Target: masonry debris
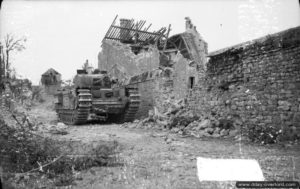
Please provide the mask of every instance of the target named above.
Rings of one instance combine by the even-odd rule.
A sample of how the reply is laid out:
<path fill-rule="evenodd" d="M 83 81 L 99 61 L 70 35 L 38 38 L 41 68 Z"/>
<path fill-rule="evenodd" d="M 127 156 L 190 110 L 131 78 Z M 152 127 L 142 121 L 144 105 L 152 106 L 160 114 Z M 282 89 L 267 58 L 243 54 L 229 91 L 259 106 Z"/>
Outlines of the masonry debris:
<path fill-rule="evenodd" d="M 241 123 L 237 121 L 233 122 L 229 119 L 222 119 L 218 120 L 212 115 L 204 117 L 200 117 L 198 116 L 190 110 L 188 110 L 187 102 L 183 99 L 177 101 L 170 104 L 169 108 L 165 111 L 161 112 L 154 106 L 154 110 L 150 110 L 147 118 L 137 121 L 133 125 L 126 124 L 122 125 L 125 127 L 136 128 L 140 128 L 164 130 L 171 130 L 171 132 L 177 133 L 184 136 L 193 136 L 197 138 L 207 137 L 220 138 L 218 137 L 226 138 L 233 137 L 237 138 L 240 133 L 239 128 L 241 127 Z"/>

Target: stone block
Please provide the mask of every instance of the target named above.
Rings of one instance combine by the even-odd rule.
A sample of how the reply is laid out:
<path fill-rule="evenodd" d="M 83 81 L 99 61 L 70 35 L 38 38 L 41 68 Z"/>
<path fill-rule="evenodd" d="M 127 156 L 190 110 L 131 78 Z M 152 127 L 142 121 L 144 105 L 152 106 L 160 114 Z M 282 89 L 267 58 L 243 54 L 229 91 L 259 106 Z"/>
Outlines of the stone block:
<path fill-rule="evenodd" d="M 213 128 L 207 128 L 206 127 L 205 132 L 209 134 L 213 134 L 214 130 Z"/>
<path fill-rule="evenodd" d="M 229 136 L 232 137 L 236 136 L 238 134 L 238 130 L 230 130 L 229 132 Z"/>
<path fill-rule="evenodd" d="M 212 127 L 211 121 L 208 119 L 204 119 L 206 120 L 202 120 L 199 124 L 197 128 L 197 130 L 205 129 L 208 128 Z"/>
<path fill-rule="evenodd" d="M 229 134 L 229 130 L 227 129 L 223 129 L 220 131 L 220 135 L 223 136 L 227 136 Z"/>
<path fill-rule="evenodd" d="M 237 108 L 237 106 L 236 105 L 232 105 L 231 108 L 232 110 L 236 110 Z"/>
<path fill-rule="evenodd" d="M 205 130 L 201 130 L 197 132 L 198 136 L 202 137 L 205 136 L 205 132 L 206 134 Z"/>
<path fill-rule="evenodd" d="M 279 100 L 278 103 L 278 108 L 286 111 L 290 110 L 291 106 L 291 103 L 287 101 L 285 101 Z"/>
<path fill-rule="evenodd" d="M 206 132 L 203 134 L 205 137 L 211 137 L 212 135 Z"/>
<path fill-rule="evenodd" d="M 222 135 L 214 133 L 213 133 L 212 136 L 214 138 L 218 138 Z"/>
<path fill-rule="evenodd" d="M 293 119 L 293 125 L 296 127 L 300 128 L 300 112 L 296 113 L 295 112 Z"/>
<path fill-rule="evenodd" d="M 220 128 L 218 127 L 217 126 L 214 130 L 213 134 L 220 134 Z"/>
<path fill-rule="evenodd" d="M 172 128 L 172 130 L 171 131 L 176 133 L 180 131 L 180 129 L 178 128 Z"/>
<path fill-rule="evenodd" d="M 297 112 L 298 110 L 298 109 L 297 105 L 292 105 L 290 109 L 292 112 Z"/>

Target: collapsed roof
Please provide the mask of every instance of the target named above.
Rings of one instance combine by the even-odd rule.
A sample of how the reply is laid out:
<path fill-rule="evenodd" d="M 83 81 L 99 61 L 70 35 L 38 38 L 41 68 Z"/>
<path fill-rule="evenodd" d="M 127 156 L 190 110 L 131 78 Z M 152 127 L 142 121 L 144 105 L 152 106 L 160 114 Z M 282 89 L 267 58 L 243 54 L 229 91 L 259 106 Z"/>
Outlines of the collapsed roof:
<path fill-rule="evenodd" d="M 159 50 L 163 49 L 170 30 L 170 24 L 168 29 L 165 27 L 163 27 L 157 31 L 154 31 L 150 32 L 149 30 L 152 24 L 145 26 L 146 22 L 145 20 L 137 21 L 133 19 L 120 19 L 120 23 L 118 26 L 116 23 L 117 15 L 108 30 L 102 42 L 105 40 L 111 40 L 118 41 L 122 43 L 129 44 L 134 52 L 137 51 L 137 52 L 142 48 L 148 45 L 156 45 Z"/>
<path fill-rule="evenodd" d="M 116 16 L 113 21 L 111 25 L 105 35 L 102 41 L 102 47 L 106 47 L 101 51 L 107 54 L 112 54 L 108 51 L 105 51 L 105 48 L 111 45 L 117 47 L 121 46 L 126 48 L 121 49 L 129 49 L 136 55 L 142 52 L 149 51 L 153 47 L 159 51 L 157 51 L 159 58 L 159 66 L 169 67 L 173 65 L 174 61 L 173 62 L 174 55 L 181 54 L 185 58 L 202 66 L 206 63 L 207 48 L 207 44 L 202 38 L 192 23 L 190 18 L 186 17 L 186 31 L 182 33 L 176 34 L 169 37 L 170 29 L 171 24 L 168 28 L 163 27 L 157 31 L 150 32 L 149 29 L 151 25 L 145 27 L 146 21 L 143 20 L 135 22 L 134 19 L 120 19 L 119 24 L 115 24 L 118 16 Z M 101 64 L 109 64 L 107 60 L 103 59 Z M 118 57 L 120 55 L 114 54 Z M 106 56 L 105 54 L 102 55 Z"/>

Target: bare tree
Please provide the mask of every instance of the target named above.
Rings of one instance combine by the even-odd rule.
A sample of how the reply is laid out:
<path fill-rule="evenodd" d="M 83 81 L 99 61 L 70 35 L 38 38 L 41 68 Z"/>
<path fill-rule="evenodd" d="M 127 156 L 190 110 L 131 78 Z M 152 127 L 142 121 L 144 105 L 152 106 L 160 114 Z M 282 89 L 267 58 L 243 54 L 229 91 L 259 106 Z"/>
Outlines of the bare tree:
<path fill-rule="evenodd" d="M 5 54 L 4 67 L 5 73 L 4 73 L 6 77 L 9 77 L 10 65 L 10 53 L 14 51 L 21 51 L 25 49 L 24 43 L 27 41 L 26 37 L 17 38 L 13 35 L 11 34 L 7 34 L 4 38 L 4 42 Z"/>

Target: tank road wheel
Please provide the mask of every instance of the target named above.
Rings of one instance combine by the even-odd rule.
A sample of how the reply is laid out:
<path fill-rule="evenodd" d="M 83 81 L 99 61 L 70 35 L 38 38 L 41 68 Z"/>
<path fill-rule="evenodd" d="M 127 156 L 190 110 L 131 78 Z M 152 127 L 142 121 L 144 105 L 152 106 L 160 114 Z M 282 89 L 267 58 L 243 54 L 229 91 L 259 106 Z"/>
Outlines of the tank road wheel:
<path fill-rule="evenodd" d="M 137 113 L 140 105 L 140 94 L 138 93 L 138 89 L 134 88 L 130 88 L 128 92 L 129 92 L 129 100 L 125 108 L 124 115 L 124 122 L 130 122 L 134 121 L 136 113 Z"/>

